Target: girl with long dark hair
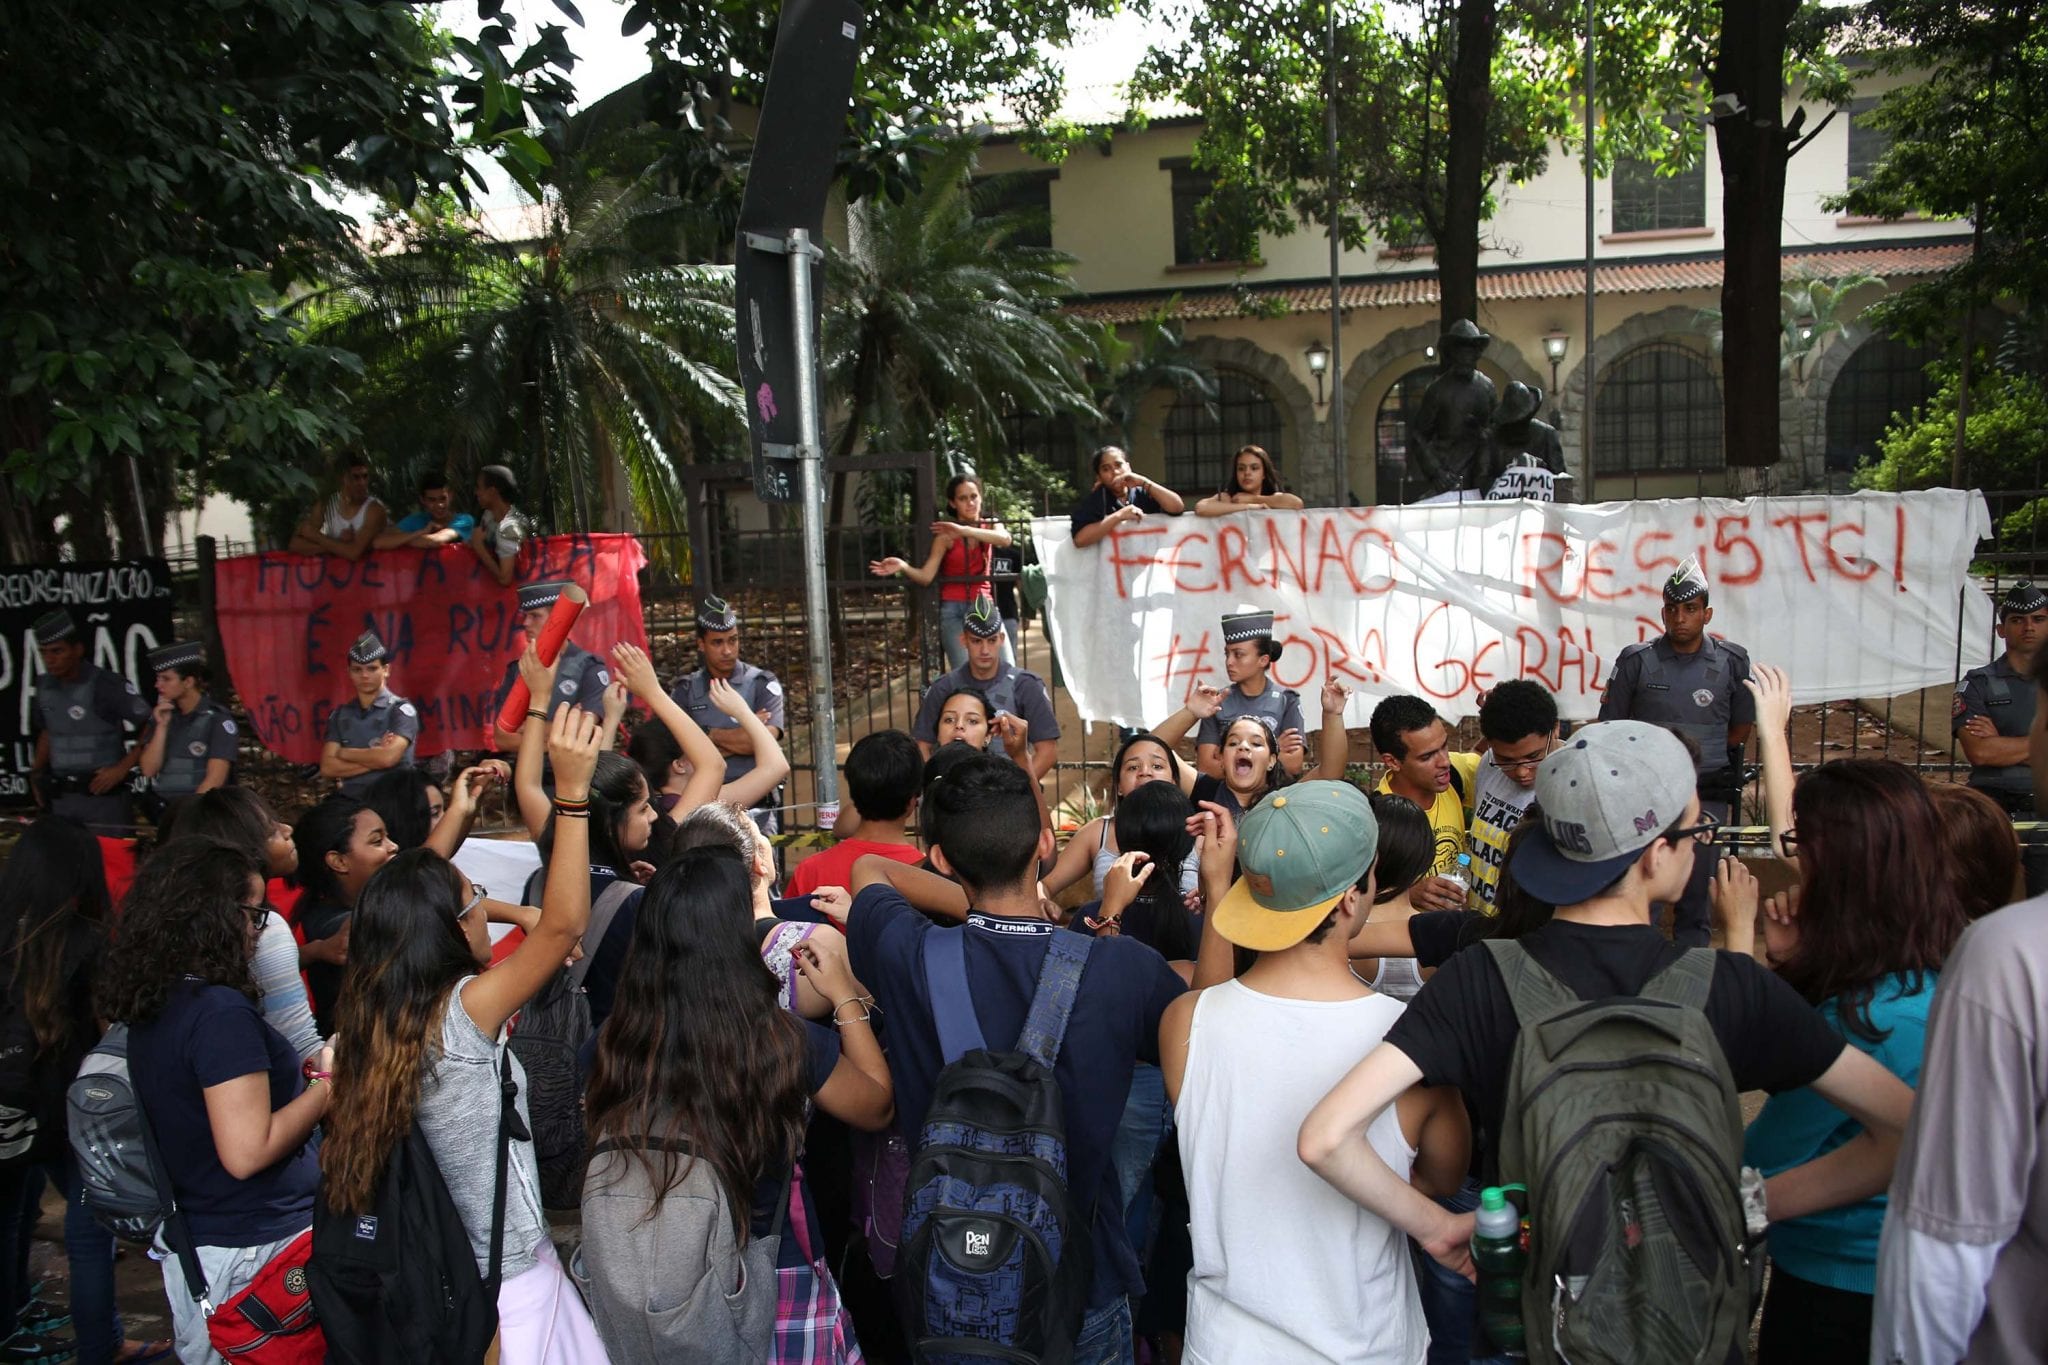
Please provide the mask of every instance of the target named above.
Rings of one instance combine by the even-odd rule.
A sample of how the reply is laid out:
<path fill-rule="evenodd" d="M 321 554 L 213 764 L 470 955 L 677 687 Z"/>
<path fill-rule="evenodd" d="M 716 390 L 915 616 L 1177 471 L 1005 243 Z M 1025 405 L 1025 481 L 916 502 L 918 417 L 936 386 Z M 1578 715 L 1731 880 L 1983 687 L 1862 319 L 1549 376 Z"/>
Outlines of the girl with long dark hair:
<path fill-rule="evenodd" d="M 341 990 L 353 907 L 370 879 L 396 851 L 379 814 L 356 798 L 337 794 L 323 800 L 300 818 L 292 833 L 299 860 L 294 876 L 302 892 L 296 920 L 308 950 L 319 949 L 305 968 L 316 1027 L 323 1037 L 333 1035 L 333 1011 Z"/>
<path fill-rule="evenodd" d="M 46 816 L 27 827 L 0 875 L 0 1044 L 8 1060 L 0 1065 L 5 1090 L 0 1095 L 0 1323 L 6 1327 L 0 1360 L 57 1359 L 64 1345 L 45 1334 L 65 1321 L 53 1307 L 30 1300 L 29 1255 L 46 1179 L 65 1194 L 65 1249 L 70 1270 L 69 1319 L 75 1323 L 78 1359 L 96 1364 L 168 1353 L 170 1342 L 123 1343 L 115 1300 L 112 1237 L 85 1209 L 66 1135 L 65 1088 L 100 1032 L 91 1007 L 93 987 L 109 939 L 110 907 L 99 846 L 83 826 Z"/>
<path fill-rule="evenodd" d="M 1171 962 L 1191 965 L 1199 948 L 1199 925 L 1188 909 L 1180 878 L 1197 850 L 1188 825 L 1196 810 L 1185 793 L 1170 783 L 1154 781 L 1139 785 L 1118 802 L 1113 820 L 1119 852 L 1107 875 L 1102 899 L 1091 915 L 1077 912 L 1077 920 L 1098 934 L 1112 931 L 1148 944 Z"/>
<path fill-rule="evenodd" d="M 238 849 L 267 877 L 264 902 L 276 909 L 279 877 L 289 876 L 297 867 L 297 851 L 291 828 L 275 818 L 261 798 L 244 786 L 212 789 L 172 805 L 159 832 L 163 839 L 203 838 Z M 302 967 L 317 961 L 336 966 L 345 959 L 345 941 L 330 939 L 316 945 L 313 957 L 304 955 L 283 913 L 267 915 L 250 966 L 264 1020 L 288 1040 L 301 1057 L 312 1057 L 322 1045 L 322 1034 L 316 1029 Z"/>
<path fill-rule="evenodd" d="M 586 712 L 565 706 L 549 721 L 528 717 L 527 731 L 545 730 L 556 782 L 556 863 L 547 876 L 540 914 L 511 955 L 486 973 L 492 950 L 483 899 L 450 863 L 430 850 L 409 850 L 394 857 L 369 881 L 355 906 L 349 973 L 336 1010 L 343 1042 L 323 1152 L 321 1197 L 339 1214 L 370 1209 L 391 1151 L 419 1125 L 467 1231 L 480 1272 L 488 1272 L 507 1022 L 557 973 L 586 928 L 590 907 L 587 868 L 591 773 L 597 758 L 598 722 Z M 538 1169 L 531 1142 L 510 1143 L 498 1295 L 500 1359 L 507 1365 L 604 1360 L 588 1316 L 556 1260 L 541 1202 Z M 523 1070 L 515 1058 L 509 1063 L 522 1123 L 527 1117 Z"/>
<path fill-rule="evenodd" d="M 1197 502 L 1194 511 L 1198 516 L 1215 517 L 1256 509 L 1300 510 L 1305 504 L 1299 496 L 1285 491 L 1276 461 L 1263 447 L 1249 444 L 1239 448 L 1232 457 L 1223 482 L 1216 493 Z"/>
<path fill-rule="evenodd" d="M 1090 875 L 1095 899 L 1102 898 L 1107 873 L 1121 853 L 1112 812 L 1088 820 L 1068 841 L 1042 879 L 1047 895 L 1055 897 L 1084 875 Z M 1140 732 L 1127 736 L 1114 755 L 1109 769 L 1117 803 L 1145 783 L 1164 782 L 1184 792 L 1191 788 L 1197 774 L 1181 761 L 1170 745 L 1154 734 Z M 1195 890 L 1199 867 L 1192 864 L 1181 867 L 1176 879 L 1183 894 Z"/>
<path fill-rule="evenodd" d="M 808 1103 L 857 1128 L 880 1132 L 894 1115 L 892 1083 L 869 1019 L 871 1010 L 841 951 L 823 953 L 808 942 L 797 950 L 797 970 L 833 1003 L 831 1029 L 799 1018 L 784 1008 L 780 982 L 763 963 L 754 926 L 754 878 L 747 862 L 727 847 L 681 851 L 650 882 L 618 989 L 617 1006 L 597 1036 L 586 1106 L 594 1157 L 585 1184 L 583 1254 L 591 1275 L 597 1321 L 618 1359 L 649 1359 L 644 1343 L 658 1338 L 646 1315 L 664 1207 L 694 1161 L 707 1164 L 737 1243 L 766 1234 L 788 1209 L 778 1258 L 777 1320 L 756 1358 L 781 1364 L 859 1360 L 861 1356 L 822 1253 L 821 1233 L 799 1164 Z"/>
<path fill-rule="evenodd" d="M 1409 896 L 1415 886 L 1431 874 L 1436 854 L 1434 832 L 1421 808 L 1405 798 L 1383 793 L 1368 797 L 1378 826 L 1379 841 L 1375 868 L 1376 889 L 1367 917 L 1367 929 L 1379 924 L 1404 923 L 1418 912 Z M 1389 956 L 1359 960 L 1354 949 L 1354 969 L 1370 988 L 1405 1002 L 1414 998 L 1432 969 L 1419 967 L 1413 957 Z"/>
<path fill-rule="evenodd" d="M 1910 1086 L 1918 1081 L 1928 1015 L 1942 965 L 1969 920 L 1942 859 L 1940 824 L 1921 778 L 1901 764 L 1883 760 L 1847 759 L 1822 764 L 1791 784 L 1789 826 L 1783 826 L 1781 792 L 1766 792 L 1779 844 L 1796 858 L 1800 882 L 1759 924 L 1757 886 L 1751 877 L 1717 885 L 1716 908 L 1728 924 L 1728 949 L 1749 953 L 1760 928 L 1767 963 L 1838 1028 L 1849 1045 L 1871 1056 Z M 1758 1338 L 1759 1361 L 1864 1361 L 1871 1330 L 1877 1245 L 1886 1209 L 1882 1179 L 1874 1179 L 1874 1194 L 1860 1202 L 1804 1216 L 1774 1217 L 1770 1245 L 1773 1269 Z M 1842 1147 L 1863 1127 L 1808 1087 L 1773 1095 L 1746 1133 L 1744 1160 L 1771 1177 Z M 1790 775 L 1784 739 L 1790 708 L 1790 685 L 1780 669 L 1758 664 L 1754 683 L 1767 784 L 1782 789 Z"/>
<path fill-rule="evenodd" d="M 140 868 L 96 991 L 100 1016 L 129 1025 L 129 1072 L 175 1197 L 187 1223 L 212 1302 L 224 1304 L 310 1231 L 319 1166 L 312 1132 L 329 1105 L 332 1051 L 322 1047 L 303 1076 L 300 1055 L 260 1014 L 249 963 L 266 918 L 262 869 L 245 851 L 198 838 L 176 838 L 156 851 Z M 189 1364 L 220 1360 L 210 1344 L 205 1316 L 187 1284 L 178 1255 L 161 1261 L 179 1358 Z"/>
<path fill-rule="evenodd" d="M 993 597 L 992 573 L 994 550 L 1011 546 L 1012 534 L 1001 523 L 983 518 L 984 488 L 978 476 L 963 473 L 948 480 L 945 492 L 947 516 L 931 524 L 933 543 L 924 565 L 915 567 L 902 558 L 889 556 L 873 561 L 868 568 L 875 577 L 901 576 L 925 588 L 940 579 L 940 633 L 948 669 L 959 669 L 967 659 L 960 638 L 971 603 L 983 596 Z M 1006 634 L 1002 648 L 1003 662 L 1015 664 L 1014 648 Z"/>

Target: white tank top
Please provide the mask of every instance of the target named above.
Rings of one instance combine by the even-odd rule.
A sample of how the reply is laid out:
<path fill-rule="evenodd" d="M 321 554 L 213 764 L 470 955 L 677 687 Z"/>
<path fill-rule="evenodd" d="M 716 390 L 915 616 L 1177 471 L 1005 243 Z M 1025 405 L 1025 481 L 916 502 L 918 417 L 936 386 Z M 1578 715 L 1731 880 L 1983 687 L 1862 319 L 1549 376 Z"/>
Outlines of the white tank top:
<path fill-rule="evenodd" d="M 1095 900 L 1102 898 L 1107 873 L 1120 855 L 1119 851 L 1109 846 L 1108 837 L 1112 827 L 1110 819 L 1104 818 L 1101 822 L 1098 845 L 1091 862 L 1091 874 Z M 1199 887 L 1199 847 L 1191 849 L 1183 863 L 1180 873 L 1180 888 L 1183 896 Z"/>
<path fill-rule="evenodd" d="M 1404 1003 L 1413 999 L 1424 985 L 1417 959 L 1404 957 L 1392 958 L 1379 958 L 1374 978 L 1367 984 L 1374 990 L 1390 996 Z"/>
<path fill-rule="evenodd" d="M 1194 1265 L 1189 1277 L 1184 1359 L 1191 1365 L 1239 1365 L 1251 1361 L 1326 1362 L 1420 1365 L 1429 1344 L 1405 1236 L 1331 1187 L 1297 1158 L 1297 1133 L 1308 1113 L 1387 1032 L 1404 1007 L 1383 995 L 1330 1003 L 1267 997 L 1234 980 L 1203 992 L 1195 1007 L 1184 1080 L 1174 1110 L 1190 1206 Z M 1367 1129 L 1368 1142 L 1404 1180 L 1414 1161 L 1391 1104 Z"/>
<path fill-rule="evenodd" d="M 366 498 L 353 515 L 345 515 L 342 510 L 341 496 L 337 495 L 329 500 L 322 526 L 322 533 L 330 538 L 337 537 L 345 530 L 361 531 L 368 511 L 374 505 L 380 505 L 380 500 L 374 496 Z"/>

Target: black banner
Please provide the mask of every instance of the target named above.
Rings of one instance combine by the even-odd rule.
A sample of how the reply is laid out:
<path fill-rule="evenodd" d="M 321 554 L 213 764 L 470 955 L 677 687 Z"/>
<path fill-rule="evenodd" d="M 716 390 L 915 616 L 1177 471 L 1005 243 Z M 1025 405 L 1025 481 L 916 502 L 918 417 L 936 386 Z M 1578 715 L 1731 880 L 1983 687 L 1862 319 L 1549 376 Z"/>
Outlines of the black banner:
<path fill-rule="evenodd" d="M 787 0 L 782 9 L 740 215 L 735 277 L 739 374 L 749 420 L 756 495 L 766 502 L 792 503 L 800 496 L 796 461 L 767 455 L 764 445 L 797 446 L 801 440 L 797 396 L 798 359 L 793 343 L 789 257 L 749 247 L 745 234 L 756 233 L 780 239 L 797 227 L 808 229 L 814 245 L 821 242 L 825 204 L 845 126 L 864 15 L 856 0 Z M 824 286 L 822 263 L 813 260 L 811 272 L 812 329 L 815 337 Z M 816 350 L 800 362 L 809 365 L 817 385 Z"/>
<path fill-rule="evenodd" d="M 30 720 L 34 681 L 42 667 L 33 631 L 33 621 L 56 608 L 68 609 L 78 623 L 91 663 L 131 680 L 150 697 L 153 679 L 145 656 L 172 640 L 174 595 L 169 565 L 160 558 L 114 562 L 89 562 L 0 568 L 0 747 L 0 804 L 18 805 L 31 803 L 28 775 L 35 755 Z"/>

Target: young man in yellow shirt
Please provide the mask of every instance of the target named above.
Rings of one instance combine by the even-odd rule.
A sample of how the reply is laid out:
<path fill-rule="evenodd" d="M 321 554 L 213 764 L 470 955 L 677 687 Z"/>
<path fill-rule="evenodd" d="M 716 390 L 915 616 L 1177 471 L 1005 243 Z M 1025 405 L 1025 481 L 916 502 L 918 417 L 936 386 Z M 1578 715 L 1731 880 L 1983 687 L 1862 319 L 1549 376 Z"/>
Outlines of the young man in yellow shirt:
<path fill-rule="evenodd" d="M 1435 836 L 1434 875 L 1416 886 L 1410 903 L 1422 910 L 1467 908 L 1467 891 L 1445 875 L 1456 869 L 1459 855 L 1470 853 L 1469 833 L 1480 755 L 1449 750 L 1449 728 L 1429 703 L 1418 697 L 1402 695 L 1382 700 L 1370 718 L 1371 739 L 1389 768 L 1377 790 L 1411 800 L 1425 811 Z"/>

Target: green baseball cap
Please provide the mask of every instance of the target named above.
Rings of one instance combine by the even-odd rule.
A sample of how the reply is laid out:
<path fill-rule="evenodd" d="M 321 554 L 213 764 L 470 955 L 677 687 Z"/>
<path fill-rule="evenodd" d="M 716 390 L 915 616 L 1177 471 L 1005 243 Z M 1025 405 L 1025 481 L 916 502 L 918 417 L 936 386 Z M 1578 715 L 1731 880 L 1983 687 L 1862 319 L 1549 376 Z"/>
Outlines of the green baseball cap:
<path fill-rule="evenodd" d="M 1348 782 L 1317 780 L 1294 784 L 1266 797 L 1243 820 L 1239 834 L 1238 863 L 1243 874 L 1213 912 L 1218 933 L 1229 942 L 1258 951 L 1276 951 L 1295 946 L 1313 932 L 1336 902 L 1357 885 L 1377 856 L 1378 827 L 1367 797 Z"/>

